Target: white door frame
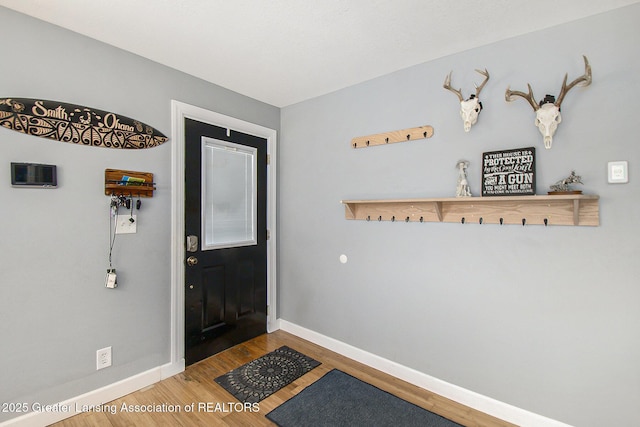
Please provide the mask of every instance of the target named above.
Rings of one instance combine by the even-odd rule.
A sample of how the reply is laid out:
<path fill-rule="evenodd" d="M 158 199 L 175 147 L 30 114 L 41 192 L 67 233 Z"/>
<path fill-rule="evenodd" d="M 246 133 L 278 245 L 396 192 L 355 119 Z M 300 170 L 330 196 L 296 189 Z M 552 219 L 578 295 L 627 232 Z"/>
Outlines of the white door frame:
<path fill-rule="evenodd" d="M 270 233 L 270 238 L 267 242 L 267 333 L 277 329 L 276 312 L 276 164 L 276 130 L 268 128 L 177 101 L 171 100 L 172 134 L 172 151 L 171 160 L 172 182 L 171 205 L 171 358 L 170 365 L 163 370 L 163 379 L 183 371 L 185 367 L 184 301 L 185 245 L 184 209 L 185 199 L 185 138 L 184 119 L 188 118 L 267 139 L 267 154 L 270 160 L 267 170 L 267 228 Z"/>

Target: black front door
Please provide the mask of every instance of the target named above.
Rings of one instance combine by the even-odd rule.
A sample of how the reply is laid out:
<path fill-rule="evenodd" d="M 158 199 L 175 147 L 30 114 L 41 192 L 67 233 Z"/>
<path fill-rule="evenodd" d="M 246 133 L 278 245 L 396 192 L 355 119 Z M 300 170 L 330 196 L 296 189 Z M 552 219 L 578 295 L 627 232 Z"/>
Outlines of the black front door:
<path fill-rule="evenodd" d="M 261 138 L 189 119 L 185 119 L 185 226 L 187 247 L 185 264 L 185 358 L 188 365 L 266 332 L 267 282 L 266 208 L 267 194 L 267 140 Z"/>

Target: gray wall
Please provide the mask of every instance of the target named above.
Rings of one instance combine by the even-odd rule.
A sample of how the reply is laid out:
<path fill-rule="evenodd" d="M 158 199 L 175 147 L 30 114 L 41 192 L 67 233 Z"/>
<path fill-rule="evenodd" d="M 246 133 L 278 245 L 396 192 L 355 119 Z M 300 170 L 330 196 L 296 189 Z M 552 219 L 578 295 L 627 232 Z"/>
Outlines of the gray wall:
<path fill-rule="evenodd" d="M 638 54 L 640 4 L 436 60 L 282 109 L 280 146 L 279 275 L 280 317 L 451 383 L 548 417 L 582 427 L 640 426 L 640 339 L 638 221 L 640 206 L 637 102 L 640 85 L 640 61 Z M 470 159 L 469 178 L 473 195 L 480 195 L 481 156 L 484 151 L 536 146 L 538 193 L 546 194 L 548 187 L 573 169 L 584 178 L 583 192 L 600 195 L 601 227 L 561 227 L 346 221 L 340 199 L 435 197 L 455 196 L 457 174 L 454 166 L 459 159 Z M 531 107 L 522 98 L 507 104 L 503 96 L 506 88 L 525 90 L 530 81 L 537 99 L 559 90 L 565 71 L 571 80 L 585 72 L 581 54 L 587 55 L 593 67 L 593 85 L 571 90 L 563 104 L 563 118 L 551 150 L 544 150 Z M 482 77 L 472 69 L 486 67 L 492 75 L 481 96 L 485 108 L 471 133 L 464 133 L 455 96 L 441 87 L 446 74 L 453 70 L 453 87 L 462 87 L 466 97 Z M 424 125 L 434 125 L 435 135 L 427 140 L 354 150 L 348 144 L 353 137 Z M 607 160 L 629 160 L 630 184 L 607 185 Z M 349 263 L 340 265 L 338 257 L 346 253 Z"/>
<path fill-rule="evenodd" d="M 170 356 L 170 245 L 171 140 L 160 147 L 146 150 L 115 150 L 79 146 L 25 135 L 8 130 L 0 130 L 0 197 L 1 202 L 0 275 L 0 402 L 26 402 L 55 403 L 169 362 Z M 68 102 L 113 112 L 136 119 L 155 127 L 167 136 L 171 135 L 170 100 L 174 99 L 279 130 L 280 112 L 278 108 L 264 104 L 90 39 L 0 7 L 0 20 L 5 36 L 3 47 L 3 65 L 0 69 L 0 97 L 30 97 Z M 119 274 L 118 290 L 105 290 L 104 283 L 108 261 L 109 227 L 109 198 L 104 195 L 104 172 L 106 168 L 153 172 L 158 190 L 151 199 L 144 199 L 138 218 L 138 232 L 134 235 L 118 235 L 115 243 L 113 260 Z M 51 190 L 11 188 L 9 163 L 13 161 L 57 164 L 59 173 L 59 188 Z M 95 351 L 106 346 L 113 347 L 113 367 L 100 371 L 95 370 Z M 12 415 L 1 413 L 0 422 Z"/>
<path fill-rule="evenodd" d="M 639 425 L 640 371 L 638 263 L 638 182 L 635 174 L 638 157 L 634 96 L 640 92 L 640 62 L 637 57 L 639 5 L 433 61 L 282 110 L 279 150 L 279 281 L 280 317 L 463 387 L 546 416 L 579 426 Z M 57 402 L 169 362 L 170 142 L 155 149 L 130 152 L 76 146 L 0 130 L 2 229 L 0 244 L 0 401 Z M 0 96 L 42 98 L 76 103 L 136 118 L 170 135 L 170 99 L 175 99 L 279 130 L 279 110 L 111 47 L 0 7 L 0 21 L 10 42 L 3 44 L 4 67 L 0 67 Z M 341 199 L 454 196 L 457 159 L 471 160 L 469 175 L 473 194 L 480 193 L 480 160 L 482 151 L 531 146 L 537 146 L 539 192 L 574 168 L 585 179 L 584 191 L 602 196 L 600 228 L 439 224 L 371 223 L 345 221 Z M 152 199 L 144 199 L 136 235 L 118 235 L 114 256 L 121 286 L 114 292 L 103 287 L 108 251 L 108 198 L 102 194 L 105 167 L 154 172 L 158 190 Z M 583 72 L 581 54 L 587 54 L 594 68 L 594 84 L 571 91 L 563 105 L 563 119 L 551 150 L 543 149 L 530 107 L 522 99 L 508 105 L 503 99 L 504 88 L 525 89 L 530 81 L 538 98 L 558 90 L 564 72 L 575 77 Z M 485 110 L 469 135 L 463 132 L 455 96 L 440 87 L 446 74 L 454 69 L 453 83 L 467 93 L 480 78 L 472 69 L 486 67 L 493 74 L 482 95 Z M 50 162 L 59 166 L 60 188 L 53 190 L 22 190 L 9 187 L 10 161 Z M 351 137 L 422 125 L 433 124 L 436 133 L 432 139 L 353 151 L 348 144 Z M 631 183 L 624 185 L 606 184 L 606 161 L 629 160 Z M 95 349 L 113 345 L 114 367 L 95 372 Z M 337 260 L 342 252 L 350 257 L 346 265 Z"/>

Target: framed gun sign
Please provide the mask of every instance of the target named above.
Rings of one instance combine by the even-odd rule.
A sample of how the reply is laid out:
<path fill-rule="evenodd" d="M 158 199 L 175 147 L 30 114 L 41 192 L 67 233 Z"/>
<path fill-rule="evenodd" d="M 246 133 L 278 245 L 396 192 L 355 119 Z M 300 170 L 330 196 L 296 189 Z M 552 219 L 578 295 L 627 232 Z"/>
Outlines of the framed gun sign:
<path fill-rule="evenodd" d="M 483 153 L 483 160 L 482 167 L 483 171 L 482 182 L 482 196 L 535 195 L 535 184 L 536 180 L 535 169 L 535 147 L 524 148 L 500 151 L 488 152 Z"/>

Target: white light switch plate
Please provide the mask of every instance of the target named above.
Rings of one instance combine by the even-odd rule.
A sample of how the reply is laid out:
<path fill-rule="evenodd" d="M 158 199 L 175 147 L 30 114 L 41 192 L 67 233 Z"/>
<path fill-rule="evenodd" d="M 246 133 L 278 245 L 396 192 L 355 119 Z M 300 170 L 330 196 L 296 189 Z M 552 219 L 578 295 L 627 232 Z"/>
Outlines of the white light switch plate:
<path fill-rule="evenodd" d="M 136 215 L 130 216 L 132 215 L 119 215 L 117 219 L 116 234 L 127 234 L 136 233 L 137 217 Z M 131 219 L 135 220 L 132 222 L 129 220 Z"/>
<path fill-rule="evenodd" d="M 608 183 L 628 183 L 628 161 L 613 161 L 608 163 Z"/>

